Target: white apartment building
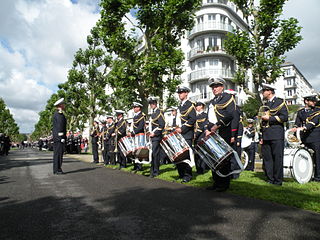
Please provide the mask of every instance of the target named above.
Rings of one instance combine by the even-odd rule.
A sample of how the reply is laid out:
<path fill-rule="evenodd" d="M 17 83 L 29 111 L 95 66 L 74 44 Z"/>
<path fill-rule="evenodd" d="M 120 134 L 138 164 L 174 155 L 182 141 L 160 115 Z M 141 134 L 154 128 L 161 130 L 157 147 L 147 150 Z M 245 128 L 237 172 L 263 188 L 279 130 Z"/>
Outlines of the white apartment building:
<path fill-rule="evenodd" d="M 309 95 L 316 94 L 315 90 L 312 87 L 312 86 L 303 75 L 299 70 L 293 63 L 288 62 L 284 64 L 283 63 L 282 67 L 284 71 L 284 75 L 277 80 L 276 85 L 283 86 L 282 88 L 283 90 L 282 95 L 279 91 L 279 95 L 283 98 L 285 98 L 288 105 L 304 105 L 303 96 Z"/>
<path fill-rule="evenodd" d="M 191 88 L 190 99 L 196 101 L 200 99 L 206 102 L 213 98 L 213 94 L 207 83 L 209 77 L 221 77 L 225 79 L 227 83 L 226 89 L 235 89 L 238 93 L 236 98 L 239 105 L 246 101 L 248 97 L 240 87 L 236 85 L 231 81 L 236 70 L 235 60 L 232 56 L 227 54 L 224 49 L 224 42 L 227 33 L 231 32 L 235 29 L 240 29 L 245 31 L 247 24 L 242 18 L 242 14 L 233 3 L 227 0 L 203 0 L 201 9 L 196 12 L 196 23 L 192 30 L 188 32 L 186 38 L 182 40 L 182 49 L 185 53 L 184 67 L 186 71 L 182 76 L 183 84 Z M 277 96 L 285 98 L 289 105 L 293 104 L 303 105 L 303 96 L 314 93 L 311 85 L 293 63 L 289 63 L 283 64 L 284 76 L 280 77 L 274 84 Z M 251 88 L 252 83 L 249 83 L 249 88 Z"/>
<path fill-rule="evenodd" d="M 187 38 L 182 40 L 182 47 L 186 57 L 184 63 L 186 70 L 182 77 L 184 80 L 184 85 L 189 85 L 191 89 L 190 99 L 194 101 L 201 99 L 208 102 L 213 96 L 207 82 L 209 77 L 221 77 L 225 79 L 227 83 L 226 89 L 240 90 L 232 81 L 236 68 L 235 59 L 224 51 L 224 42 L 226 38 L 226 34 L 233 31 L 235 29 L 240 29 L 245 30 L 247 25 L 242 18 L 241 12 L 239 12 L 234 4 L 227 0 L 203 0 L 202 6 L 200 10 L 196 12 L 196 23 L 192 30 L 187 33 Z"/>

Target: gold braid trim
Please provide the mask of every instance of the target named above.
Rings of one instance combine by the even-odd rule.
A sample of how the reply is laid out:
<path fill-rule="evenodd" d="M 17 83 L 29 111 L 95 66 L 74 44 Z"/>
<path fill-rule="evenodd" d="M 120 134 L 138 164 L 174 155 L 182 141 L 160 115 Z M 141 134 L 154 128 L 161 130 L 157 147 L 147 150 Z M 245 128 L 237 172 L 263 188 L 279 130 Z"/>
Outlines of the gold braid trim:
<path fill-rule="evenodd" d="M 214 110 L 219 116 L 224 117 L 224 115 L 218 112 L 220 111 L 217 111 L 225 108 L 230 104 L 233 102 L 235 106 L 236 106 L 235 100 L 233 96 L 231 96 L 231 98 L 225 103 L 221 104 L 217 104 L 214 106 Z M 235 108 L 234 110 L 236 110 L 236 107 Z"/>
<path fill-rule="evenodd" d="M 205 122 L 206 120 L 206 118 L 202 118 L 204 119 L 200 119 L 196 120 L 195 127 L 194 133 L 195 132 L 199 132 L 197 131 L 201 132 L 203 131 L 199 130 L 199 123 Z"/>
<path fill-rule="evenodd" d="M 186 122 L 188 121 L 182 117 L 186 117 L 193 109 L 195 109 L 193 102 L 192 105 L 182 114 L 180 111 L 180 116 L 181 120 L 185 121 Z"/>
<path fill-rule="evenodd" d="M 116 127 L 115 126 L 115 131 L 116 133 L 120 131 L 118 131 L 125 123 L 125 121 L 123 121 L 120 126 Z"/>
<path fill-rule="evenodd" d="M 310 123 L 317 126 L 314 127 L 320 127 L 320 124 L 316 125 L 314 122 L 310 121 L 317 116 L 320 115 L 320 111 L 318 111 L 313 113 L 306 119 L 306 123 Z"/>
<path fill-rule="evenodd" d="M 143 112 L 142 115 L 140 118 L 133 122 L 133 124 L 135 127 L 137 123 L 138 124 L 144 117 L 145 119 L 145 115 Z"/>
<path fill-rule="evenodd" d="M 156 116 L 153 120 L 152 118 L 152 123 L 153 123 L 158 120 L 161 116 L 164 118 L 162 111 L 160 109 L 160 112 L 157 117 Z"/>
<path fill-rule="evenodd" d="M 280 111 L 283 106 L 285 106 L 287 109 L 288 112 L 288 107 L 285 100 L 283 100 L 283 101 L 280 105 L 273 109 L 268 110 L 270 111 L 270 115 L 273 116 L 274 116 Z"/>

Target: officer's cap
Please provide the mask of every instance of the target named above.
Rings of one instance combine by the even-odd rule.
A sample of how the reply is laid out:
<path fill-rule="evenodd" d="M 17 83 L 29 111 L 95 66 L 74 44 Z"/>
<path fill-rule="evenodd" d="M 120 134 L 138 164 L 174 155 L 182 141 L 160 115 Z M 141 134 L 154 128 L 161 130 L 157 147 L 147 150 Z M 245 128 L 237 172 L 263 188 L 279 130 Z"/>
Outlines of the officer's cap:
<path fill-rule="evenodd" d="M 140 109 L 143 105 L 142 104 L 137 102 L 133 102 L 132 107 L 140 107 Z"/>
<path fill-rule="evenodd" d="M 205 106 L 205 102 L 202 100 L 198 100 L 195 105 L 196 106 L 203 106 L 204 107 Z"/>
<path fill-rule="evenodd" d="M 61 104 L 62 104 L 66 103 L 64 102 L 64 98 L 61 98 L 55 102 L 54 105 L 55 106 L 57 106 Z"/>
<path fill-rule="evenodd" d="M 305 99 L 303 100 L 312 101 L 316 102 L 317 100 L 317 95 L 313 94 L 314 95 L 307 95 L 303 97 Z"/>
<path fill-rule="evenodd" d="M 217 77 L 210 77 L 208 80 L 209 87 L 211 87 L 219 85 L 225 85 L 226 83 L 226 82 L 223 78 Z"/>
<path fill-rule="evenodd" d="M 180 86 L 178 87 L 176 92 L 179 93 L 185 92 L 189 93 L 191 91 L 190 88 L 189 88 L 185 86 Z"/>
<path fill-rule="evenodd" d="M 274 92 L 275 88 L 275 87 L 269 84 L 263 83 L 262 84 L 261 91 L 269 90 L 273 90 Z"/>
<path fill-rule="evenodd" d="M 228 89 L 223 92 L 236 96 L 234 95 L 237 95 L 237 92 L 235 90 L 231 89 Z"/>
<path fill-rule="evenodd" d="M 151 104 L 157 104 L 157 99 L 154 97 L 149 97 L 148 99 L 148 103 Z"/>
<path fill-rule="evenodd" d="M 112 115 L 108 115 L 107 114 L 106 119 L 111 119 L 109 118 L 113 119 L 113 116 Z"/>
<path fill-rule="evenodd" d="M 175 111 L 179 108 L 177 107 L 171 107 L 166 110 L 168 111 Z"/>
<path fill-rule="evenodd" d="M 122 114 L 123 116 L 124 112 L 123 110 L 115 110 L 116 115 L 118 115 Z"/>
<path fill-rule="evenodd" d="M 248 119 L 247 120 L 248 123 L 253 123 L 254 121 L 254 120 L 250 118 Z"/>

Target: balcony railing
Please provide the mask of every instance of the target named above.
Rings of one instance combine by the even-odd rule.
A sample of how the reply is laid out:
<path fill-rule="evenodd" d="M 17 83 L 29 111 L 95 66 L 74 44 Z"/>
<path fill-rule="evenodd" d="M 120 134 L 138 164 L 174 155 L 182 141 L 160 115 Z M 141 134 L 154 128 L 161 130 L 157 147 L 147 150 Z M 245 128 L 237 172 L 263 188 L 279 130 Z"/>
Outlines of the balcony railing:
<path fill-rule="evenodd" d="M 297 84 L 295 83 L 291 84 L 285 84 L 284 87 L 287 88 L 296 88 L 297 86 Z"/>
<path fill-rule="evenodd" d="M 189 74 L 189 82 L 191 82 L 216 76 L 216 77 L 229 78 L 233 78 L 233 73 L 228 69 L 204 69 L 200 70 L 194 71 Z"/>
<path fill-rule="evenodd" d="M 207 31 L 218 30 L 222 31 L 233 32 L 234 28 L 231 24 L 228 24 L 215 21 L 208 21 L 206 22 L 200 23 L 195 25 L 195 26 L 192 30 L 188 32 L 188 36 L 189 38 L 196 33 Z"/>
<path fill-rule="evenodd" d="M 193 48 L 189 51 L 187 55 L 187 59 L 190 60 L 195 57 L 205 55 L 209 55 L 215 53 L 220 53 L 218 54 L 225 53 L 224 49 L 221 48 L 221 46 L 211 46 L 213 47 L 207 46 L 209 47 L 201 47 Z"/>
<path fill-rule="evenodd" d="M 236 9 L 234 3 L 231 2 L 227 0 L 213 0 L 207 1 L 209 0 L 203 0 L 202 3 L 203 7 L 204 6 L 212 4 L 216 4 L 217 3 L 229 6 L 232 10 L 236 11 Z"/>
<path fill-rule="evenodd" d="M 291 99 L 297 99 L 298 98 L 297 94 L 292 95 L 290 96 L 287 94 L 285 94 L 285 98 L 286 100 Z"/>
<path fill-rule="evenodd" d="M 189 99 L 194 102 L 196 102 L 201 99 L 202 100 L 208 101 L 212 99 L 214 96 L 212 92 L 206 92 L 208 93 L 204 93 L 191 96 L 190 97 Z"/>

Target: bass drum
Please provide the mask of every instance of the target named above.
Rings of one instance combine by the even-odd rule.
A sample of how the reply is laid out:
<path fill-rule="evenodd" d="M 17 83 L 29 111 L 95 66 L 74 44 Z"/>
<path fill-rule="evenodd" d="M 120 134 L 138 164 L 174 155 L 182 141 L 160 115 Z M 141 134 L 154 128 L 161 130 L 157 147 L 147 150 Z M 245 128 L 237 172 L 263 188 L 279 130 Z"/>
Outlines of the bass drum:
<path fill-rule="evenodd" d="M 306 149 L 302 148 L 286 148 L 284 151 L 284 158 L 283 165 L 284 163 L 283 169 L 285 178 L 293 178 L 298 182 L 302 184 L 310 181 L 313 175 L 313 163 L 311 155 Z"/>
<path fill-rule="evenodd" d="M 249 157 L 247 152 L 243 150 L 242 149 L 241 155 L 241 159 L 240 159 L 243 165 L 243 167 L 245 170 L 249 162 Z"/>

